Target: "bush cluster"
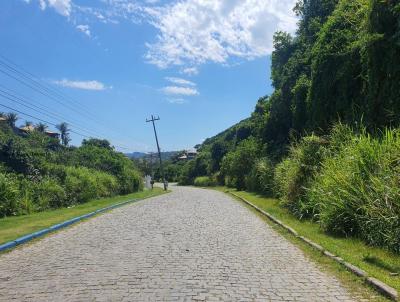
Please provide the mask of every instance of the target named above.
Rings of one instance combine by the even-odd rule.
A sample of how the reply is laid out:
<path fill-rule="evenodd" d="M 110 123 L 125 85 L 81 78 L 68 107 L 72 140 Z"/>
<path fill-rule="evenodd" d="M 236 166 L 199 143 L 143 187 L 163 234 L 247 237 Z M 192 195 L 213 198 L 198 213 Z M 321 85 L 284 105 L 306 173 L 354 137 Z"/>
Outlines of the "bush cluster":
<path fill-rule="evenodd" d="M 276 193 L 281 199 L 282 203 L 292 211 L 298 217 L 309 217 L 314 214 L 312 207 L 310 208 L 306 201 L 307 189 L 317 176 L 321 168 L 322 162 L 326 156 L 327 152 L 327 140 L 314 135 L 302 137 L 300 142 L 292 145 L 290 149 L 289 156 L 276 166 L 275 181 Z"/>
<path fill-rule="evenodd" d="M 141 176 L 130 160 L 122 154 L 115 151 L 110 145 L 108 141 L 94 139 L 84 140 L 80 148 L 62 146 L 57 140 L 49 137 L 42 133 L 35 131 L 27 135 L 22 136 L 12 127 L 0 125 L 0 217 L 24 214 L 86 202 L 92 199 L 112 196 L 118 194 L 127 194 L 142 189 Z"/>
<path fill-rule="evenodd" d="M 214 177 L 206 176 L 202 176 L 200 177 L 196 177 L 194 181 L 194 185 L 200 187 L 212 187 L 217 185 L 217 182 L 215 178 Z"/>
<path fill-rule="evenodd" d="M 396 252 L 400 252 L 400 134 L 399 130 L 386 130 L 383 134 L 373 137 L 364 130 L 358 133 L 352 133 L 348 127 L 338 126 L 333 130 L 328 143 L 323 142 L 321 147 L 308 149 L 307 141 L 319 142 L 316 137 L 305 138 L 291 150 L 289 157 L 277 166 L 275 180 L 279 189 L 282 205 L 286 206 L 295 214 L 300 217 L 309 217 L 320 223 L 321 227 L 327 232 L 341 236 L 351 236 L 360 238 L 372 245 L 387 247 Z M 307 150 L 312 151 L 307 155 Z"/>

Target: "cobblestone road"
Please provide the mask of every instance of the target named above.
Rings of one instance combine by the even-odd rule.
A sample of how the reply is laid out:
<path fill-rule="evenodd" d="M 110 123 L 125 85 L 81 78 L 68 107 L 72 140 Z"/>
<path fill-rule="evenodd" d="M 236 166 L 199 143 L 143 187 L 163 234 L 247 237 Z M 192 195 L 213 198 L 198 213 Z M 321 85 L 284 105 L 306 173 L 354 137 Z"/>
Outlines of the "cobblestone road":
<path fill-rule="evenodd" d="M 39 241 L 0 256 L 0 301 L 103 301 L 351 301 L 350 296 L 337 280 L 323 272 L 303 255 L 301 251 L 278 234 L 260 218 L 242 205 L 222 193 L 207 190 L 176 187 L 171 193 L 117 209 L 49 236 Z"/>

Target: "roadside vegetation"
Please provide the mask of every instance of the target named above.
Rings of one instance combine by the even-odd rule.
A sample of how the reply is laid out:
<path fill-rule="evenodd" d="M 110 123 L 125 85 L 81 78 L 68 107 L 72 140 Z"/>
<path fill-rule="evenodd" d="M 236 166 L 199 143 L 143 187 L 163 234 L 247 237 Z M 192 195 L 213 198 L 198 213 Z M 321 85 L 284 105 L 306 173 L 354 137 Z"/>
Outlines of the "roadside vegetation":
<path fill-rule="evenodd" d="M 83 141 L 80 147 L 68 146 L 69 140 L 69 132 L 68 125 L 63 123 L 58 126 L 60 133 L 60 138 L 54 137 L 54 133 L 46 132 L 46 125 L 40 124 L 35 126 L 28 122 L 23 128 L 15 126 L 18 117 L 12 113 L 0 115 L 0 218 L 13 216 L 24 215 L 64 207 L 69 207 L 87 202 L 91 200 L 136 192 L 142 190 L 142 177 L 132 162 L 123 154 L 115 151 L 107 140 L 89 139 Z"/>

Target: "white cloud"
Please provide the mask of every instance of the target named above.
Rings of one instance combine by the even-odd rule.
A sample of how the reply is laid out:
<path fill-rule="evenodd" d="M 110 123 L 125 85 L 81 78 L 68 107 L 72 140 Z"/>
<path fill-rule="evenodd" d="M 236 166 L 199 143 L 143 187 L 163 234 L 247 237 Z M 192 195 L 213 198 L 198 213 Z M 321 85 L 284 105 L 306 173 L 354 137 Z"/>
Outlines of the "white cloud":
<path fill-rule="evenodd" d="M 185 99 L 181 98 L 168 98 L 167 101 L 172 104 L 179 104 L 179 105 L 187 103 L 187 101 Z"/>
<path fill-rule="evenodd" d="M 77 25 L 76 28 L 83 33 L 89 37 L 91 36 L 91 34 L 90 29 L 88 25 Z"/>
<path fill-rule="evenodd" d="M 46 4 L 45 0 L 39 0 L 39 4 L 41 9 L 44 10 L 45 10 L 47 5 Z"/>
<path fill-rule="evenodd" d="M 177 95 L 192 96 L 199 95 L 199 92 L 194 88 L 185 87 L 173 86 L 167 86 L 163 88 L 162 89 L 162 90 L 165 94 L 170 95 Z"/>
<path fill-rule="evenodd" d="M 198 74 L 199 73 L 198 68 L 194 67 L 186 67 L 188 68 L 183 68 L 181 71 L 181 73 L 186 74 L 190 76 L 193 76 Z"/>
<path fill-rule="evenodd" d="M 278 29 L 294 33 L 296 29 L 298 20 L 292 10 L 297 0 L 172 0 L 167 2 L 156 0 L 101 0 L 93 4 L 89 1 L 84 5 L 79 5 L 71 0 L 34 0 L 43 9 L 51 7 L 60 14 L 67 17 L 73 24 L 91 24 L 88 22 L 101 22 L 109 24 L 117 24 L 124 20 L 139 24 L 148 23 L 157 30 L 156 36 L 148 40 L 145 57 L 148 62 L 162 68 L 174 66 L 179 66 L 181 73 L 192 76 L 198 74 L 199 65 L 211 62 L 230 66 L 235 63 L 269 55 L 273 49 L 273 35 Z M 28 3 L 33 0 L 23 0 Z"/>
<path fill-rule="evenodd" d="M 72 81 L 67 79 L 64 79 L 55 81 L 52 82 L 60 86 L 78 89 L 89 90 L 95 90 L 99 91 L 107 89 L 112 89 L 112 87 L 107 87 L 102 83 L 98 81 L 94 80 L 88 81 Z"/>
<path fill-rule="evenodd" d="M 66 17 L 69 17 L 71 13 L 72 7 L 72 0 L 38 0 L 40 8 L 44 10 L 48 7 L 50 7 L 54 9 L 60 14 Z M 25 2 L 29 3 L 32 1 L 30 0 L 25 0 Z"/>
<path fill-rule="evenodd" d="M 181 78 L 173 77 L 166 77 L 165 79 L 170 82 L 174 84 L 185 86 L 196 86 L 196 84 L 194 82 L 186 80 Z"/>
<path fill-rule="evenodd" d="M 297 20 L 292 10 L 296 0 L 185 0 L 154 9 L 146 9 L 147 13 L 152 17 L 151 23 L 159 30 L 155 43 L 147 43 L 148 51 L 146 57 L 149 62 L 161 68 L 165 68 L 174 65 L 185 65 L 190 64 L 194 66 L 208 62 L 225 63 L 231 58 L 251 59 L 268 55 L 273 50 L 272 38 L 275 31 L 280 30 L 295 32 Z"/>

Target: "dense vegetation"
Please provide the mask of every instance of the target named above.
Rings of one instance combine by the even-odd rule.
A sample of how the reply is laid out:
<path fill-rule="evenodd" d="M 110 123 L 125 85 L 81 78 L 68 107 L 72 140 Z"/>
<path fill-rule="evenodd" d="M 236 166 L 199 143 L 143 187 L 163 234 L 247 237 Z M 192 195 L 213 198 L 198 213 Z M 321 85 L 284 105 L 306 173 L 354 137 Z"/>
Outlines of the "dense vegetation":
<path fill-rule="evenodd" d="M 168 152 L 161 152 L 162 159 L 163 165 L 163 169 L 165 177 L 169 182 L 178 182 L 180 173 L 185 162 L 178 159 L 185 151 L 170 151 Z M 131 158 L 134 162 L 136 167 L 141 171 L 143 175 L 149 175 L 157 181 L 162 182 L 162 174 L 160 170 L 159 159 L 158 154 L 154 153 L 149 154 L 145 154 L 138 158 Z"/>
<path fill-rule="evenodd" d="M 279 197 L 282 204 L 300 219 L 314 219 L 327 232 L 342 236 L 353 236 L 361 238 L 370 244 L 385 247 L 400 253 L 400 135 L 397 129 L 400 125 L 400 4 L 393 0 L 304 0 L 298 2 L 294 9 L 299 17 L 298 29 L 295 36 L 282 32 L 277 32 L 274 37 L 274 51 L 272 55 L 272 82 L 275 89 L 273 95 L 259 98 L 252 116 L 204 142 L 199 148 L 199 156 L 183 165 L 179 178 L 182 184 L 206 184 L 216 182 L 241 189 L 245 189 Z"/>
<path fill-rule="evenodd" d="M 96 139 L 83 140 L 81 147 L 67 147 L 69 141 L 68 128 L 66 124 L 62 124 L 58 127 L 61 133 L 61 142 L 56 138 L 49 137 L 45 132 L 45 125 L 39 125 L 30 131 L 22 132 L 14 126 L 17 118 L 14 114 L 8 114 L 6 122 L 0 122 L 0 217 L 23 214 L 87 202 L 92 199 L 130 193 L 138 191 L 142 185 L 141 177 L 131 161 L 122 154 L 115 151 L 108 141 Z"/>

